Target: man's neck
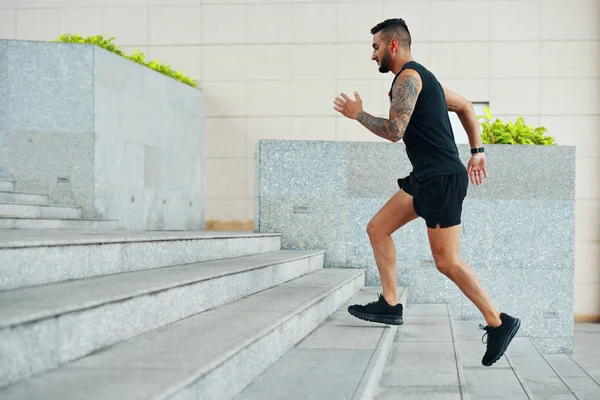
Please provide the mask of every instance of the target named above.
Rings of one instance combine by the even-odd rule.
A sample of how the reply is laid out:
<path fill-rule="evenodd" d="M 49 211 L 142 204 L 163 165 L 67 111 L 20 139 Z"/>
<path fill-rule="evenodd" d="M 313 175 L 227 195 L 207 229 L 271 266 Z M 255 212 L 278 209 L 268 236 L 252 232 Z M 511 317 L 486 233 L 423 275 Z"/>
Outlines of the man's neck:
<path fill-rule="evenodd" d="M 390 71 L 395 75 L 397 75 L 401 70 L 404 65 L 410 61 L 414 61 L 414 60 L 411 54 L 407 54 L 405 57 L 399 58 L 394 62 Z"/>

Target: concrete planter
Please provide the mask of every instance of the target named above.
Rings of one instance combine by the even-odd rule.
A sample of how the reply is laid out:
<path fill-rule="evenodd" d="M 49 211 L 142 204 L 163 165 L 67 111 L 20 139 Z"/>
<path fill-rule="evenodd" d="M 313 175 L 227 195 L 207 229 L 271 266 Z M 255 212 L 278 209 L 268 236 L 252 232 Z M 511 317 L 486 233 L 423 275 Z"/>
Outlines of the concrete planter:
<path fill-rule="evenodd" d="M 533 337 L 546 353 L 571 350 L 573 319 L 573 288 L 575 228 L 575 147 L 560 146 L 486 145 L 489 177 L 481 186 L 470 185 L 464 206 L 461 254 L 464 260 L 475 268 L 481 281 L 499 308 L 522 318 L 523 322 L 520 334 Z M 366 224 L 398 189 L 397 178 L 407 176 L 411 168 L 402 143 L 289 141 L 261 141 L 257 148 L 255 227 L 258 232 L 282 232 L 282 249 L 325 249 L 325 267 L 367 268 L 367 285 L 380 285 L 377 269 L 366 232 Z M 449 302 L 458 319 L 481 319 L 479 312 L 450 280 L 438 272 L 432 260 L 424 221 L 418 218 L 394 234 L 397 251 L 398 283 L 410 287 L 409 302 L 422 303 Z M 458 145 L 465 166 L 470 156 L 468 145 Z"/>
<path fill-rule="evenodd" d="M 51 203 L 82 206 L 83 218 L 117 219 L 121 229 L 204 229 L 204 94 L 196 89 L 95 46 L 60 43 L 0 40 L 0 178 L 14 180 L 16 191 L 49 193 Z"/>

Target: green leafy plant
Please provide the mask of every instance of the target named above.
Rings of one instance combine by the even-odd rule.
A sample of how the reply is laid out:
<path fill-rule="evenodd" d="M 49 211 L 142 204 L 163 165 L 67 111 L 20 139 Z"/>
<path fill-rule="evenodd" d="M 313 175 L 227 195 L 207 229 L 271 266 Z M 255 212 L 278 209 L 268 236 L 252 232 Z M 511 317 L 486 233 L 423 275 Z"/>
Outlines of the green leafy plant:
<path fill-rule="evenodd" d="M 543 135 L 548 130 L 542 126 L 535 128 L 531 125 L 526 125 L 523 117 L 518 117 L 514 125 L 511 121 L 505 122 L 497 118 L 492 123 L 493 117 L 489 107 L 484 108 L 485 115 L 477 117 L 485 121 L 480 122 L 482 129 L 481 137 L 484 144 L 515 144 L 538 145 L 555 145 L 553 137 Z"/>
<path fill-rule="evenodd" d="M 63 34 L 54 41 L 57 42 L 83 44 L 90 44 L 95 45 L 128 59 L 132 61 L 145 66 L 190 86 L 197 88 L 198 86 L 196 81 L 189 77 L 174 69 L 169 65 L 161 63 L 159 60 L 147 61 L 145 59 L 145 54 L 138 50 L 137 50 L 131 54 L 127 54 L 124 52 L 113 43 L 114 37 L 106 38 L 100 35 L 89 36 L 85 38 L 79 35 L 73 34 Z"/>

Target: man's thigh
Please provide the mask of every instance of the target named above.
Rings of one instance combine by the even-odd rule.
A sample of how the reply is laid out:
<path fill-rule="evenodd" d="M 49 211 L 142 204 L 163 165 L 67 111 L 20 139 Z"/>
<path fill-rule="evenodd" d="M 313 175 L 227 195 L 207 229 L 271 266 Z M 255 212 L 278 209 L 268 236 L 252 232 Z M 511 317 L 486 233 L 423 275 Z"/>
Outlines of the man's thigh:
<path fill-rule="evenodd" d="M 460 260 L 460 244 L 461 226 L 460 224 L 445 228 L 441 228 L 439 224 L 434 228 L 427 227 L 428 236 L 431 249 L 432 255 L 436 264 L 442 264 L 455 263 Z"/>
<path fill-rule="evenodd" d="M 404 225 L 418 217 L 414 209 L 412 196 L 403 190 L 399 190 L 395 195 L 391 197 L 388 201 L 372 219 L 370 224 L 377 229 L 378 232 L 388 235 L 390 235 Z"/>

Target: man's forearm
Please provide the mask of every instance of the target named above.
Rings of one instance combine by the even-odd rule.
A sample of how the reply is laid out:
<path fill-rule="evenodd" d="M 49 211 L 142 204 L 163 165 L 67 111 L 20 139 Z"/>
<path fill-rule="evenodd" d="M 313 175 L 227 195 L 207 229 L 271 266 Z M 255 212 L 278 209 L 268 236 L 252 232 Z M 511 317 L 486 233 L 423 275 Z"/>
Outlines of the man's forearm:
<path fill-rule="evenodd" d="M 391 121 L 385 118 L 375 117 L 362 110 L 357 116 L 356 119 L 358 121 L 365 127 L 375 134 L 385 139 L 395 142 L 400 141 L 404 133 L 400 131 L 397 123 Z"/>
<path fill-rule="evenodd" d="M 471 104 L 462 112 L 456 114 L 461 122 L 461 123 L 467 134 L 471 148 L 478 148 L 482 146 L 481 137 L 480 126 L 475 112 Z"/>

